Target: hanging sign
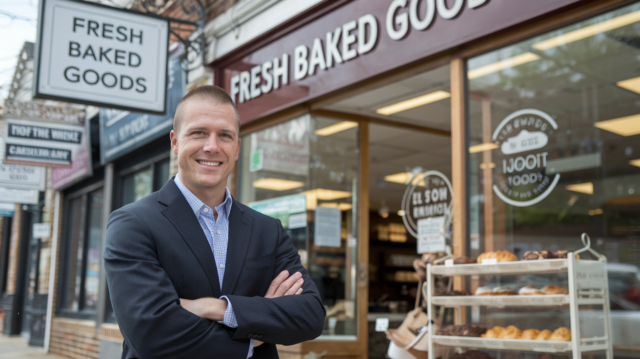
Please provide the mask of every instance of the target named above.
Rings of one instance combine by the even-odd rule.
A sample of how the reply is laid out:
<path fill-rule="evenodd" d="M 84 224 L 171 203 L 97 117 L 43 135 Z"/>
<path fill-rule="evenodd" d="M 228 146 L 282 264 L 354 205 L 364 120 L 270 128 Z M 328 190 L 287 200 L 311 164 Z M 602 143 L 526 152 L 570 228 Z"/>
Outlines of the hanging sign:
<path fill-rule="evenodd" d="M 443 173 L 433 170 L 416 174 L 410 181 L 402 199 L 402 218 L 406 228 L 417 240 L 417 253 L 442 252 L 446 250 L 446 236 L 451 221 L 452 201 L 453 193 L 451 183 Z"/>
<path fill-rule="evenodd" d="M 0 187 L 0 202 L 16 203 L 27 204 L 38 204 L 39 191 L 36 190 L 20 189 Z"/>
<path fill-rule="evenodd" d="M 42 0 L 40 9 L 35 72 L 34 98 L 44 98 L 113 108 L 128 109 L 152 113 L 165 113 L 165 107 L 169 25 L 166 19 L 155 16 L 82 1 L 68 0 Z"/>
<path fill-rule="evenodd" d="M 84 109 L 76 108 L 69 106 L 60 106 L 46 105 L 42 103 L 34 102 L 21 102 L 7 99 L 5 102 L 5 111 L 4 115 L 8 117 L 17 118 L 38 119 L 57 122 L 65 122 L 73 124 L 84 124 L 86 113 Z"/>
<path fill-rule="evenodd" d="M 173 119 L 177 105 L 184 95 L 184 73 L 179 61 L 179 51 L 170 58 L 169 77 L 167 92 L 167 113 L 162 115 L 155 115 L 111 109 L 101 108 L 99 112 L 100 124 L 100 147 L 101 163 L 105 164 L 123 156 L 140 147 L 163 136 L 167 136 L 173 127 Z"/>
<path fill-rule="evenodd" d="M 52 188 L 56 190 L 62 190 L 86 178 L 93 176 L 93 164 L 91 150 L 90 121 L 86 121 L 84 128 L 84 130 L 87 135 L 83 137 L 79 147 L 76 150 L 71 162 L 71 166 L 67 167 L 60 167 L 52 168 L 51 177 Z"/>
<path fill-rule="evenodd" d="M 15 209 L 15 204 L 11 203 L 0 203 L 0 217 L 13 217 L 13 216 Z"/>
<path fill-rule="evenodd" d="M 69 166 L 79 151 L 83 140 L 87 135 L 85 127 L 47 122 L 26 120 L 6 119 L 4 135 L 4 164 L 23 164 L 54 167 L 59 166 Z"/>
<path fill-rule="evenodd" d="M 510 114 L 501 122 L 492 135 L 492 140 L 500 149 L 495 160 L 493 192 L 502 200 L 511 205 L 519 207 L 531 206 L 545 199 L 555 188 L 560 178 L 560 174 L 551 175 L 547 173 L 548 149 L 549 137 L 557 130 L 558 126 L 551 116 L 544 112 L 534 109 L 523 109 Z"/>
<path fill-rule="evenodd" d="M 45 182 L 46 168 L 37 166 L 16 165 L 6 164 L 0 164 L 0 186 L 8 188 L 30 189 L 34 190 L 43 191 L 45 190 Z"/>
<path fill-rule="evenodd" d="M 34 223 L 33 226 L 32 230 L 33 238 L 38 239 L 49 237 L 51 232 L 51 227 L 49 223 Z"/>

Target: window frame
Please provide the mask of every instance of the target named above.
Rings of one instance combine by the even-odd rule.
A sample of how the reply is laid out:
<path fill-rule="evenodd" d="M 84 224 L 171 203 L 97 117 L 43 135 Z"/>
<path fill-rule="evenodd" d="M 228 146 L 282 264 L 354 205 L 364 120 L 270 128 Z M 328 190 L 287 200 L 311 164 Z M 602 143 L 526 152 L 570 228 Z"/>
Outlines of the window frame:
<path fill-rule="evenodd" d="M 96 319 L 97 315 L 97 310 L 86 310 L 84 304 L 86 277 L 89 220 L 89 194 L 93 192 L 104 188 L 104 181 L 100 181 L 96 183 L 81 189 L 67 196 L 64 200 L 64 209 L 63 211 L 65 220 L 63 224 L 62 236 L 61 261 L 63 265 L 61 269 L 61 279 L 58 287 L 57 314 L 62 317 L 77 319 Z M 69 267 L 72 259 L 70 234 L 73 228 L 71 224 L 71 203 L 81 197 L 83 211 L 81 221 L 81 237 L 83 248 L 82 263 L 80 268 L 82 275 L 80 284 L 81 290 L 79 294 L 78 305 L 78 310 L 66 309 L 64 304 L 67 299 L 67 291 L 69 283 Z"/>

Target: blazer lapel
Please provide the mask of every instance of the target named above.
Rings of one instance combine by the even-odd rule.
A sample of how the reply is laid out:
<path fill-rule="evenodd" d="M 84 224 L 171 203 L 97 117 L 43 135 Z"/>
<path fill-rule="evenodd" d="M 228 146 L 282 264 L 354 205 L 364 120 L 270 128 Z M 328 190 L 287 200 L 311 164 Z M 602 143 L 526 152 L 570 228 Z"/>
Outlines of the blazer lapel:
<path fill-rule="evenodd" d="M 220 288 L 217 270 L 215 264 L 215 259 L 210 246 L 201 226 L 187 201 L 178 188 L 173 180 L 171 180 L 162 188 L 159 201 L 168 207 L 160 212 L 169 220 L 181 235 L 196 257 L 204 270 L 216 298 L 220 297 Z"/>
<path fill-rule="evenodd" d="M 252 219 L 244 214 L 243 210 L 239 206 L 234 200 L 229 217 L 229 233 L 225 272 L 224 275 L 222 289 L 222 294 L 232 294 L 244 265 L 246 254 L 250 244 L 251 236 L 251 227 Z"/>

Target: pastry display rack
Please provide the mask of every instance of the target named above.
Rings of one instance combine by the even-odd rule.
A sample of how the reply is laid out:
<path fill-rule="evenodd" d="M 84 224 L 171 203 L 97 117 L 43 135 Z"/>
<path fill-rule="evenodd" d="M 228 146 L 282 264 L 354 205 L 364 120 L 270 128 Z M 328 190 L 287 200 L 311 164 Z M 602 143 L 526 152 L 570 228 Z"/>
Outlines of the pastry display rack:
<path fill-rule="evenodd" d="M 571 341 L 504 339 L 434 335 L 438 329 L 431 321 L 429 325 L 429 359 L 435 359 L 437 346 L 483 349 L 556 353 L 568 353 L 575 359 L 580 359 L 583 352 L 605 351 L 607 359 L 613 359 L 611 332 L 609 314 L 609 300 L 606 258 L 591 248 L 589 236 L 583 233 L 582 240 L 585 247 L 573 253 L 569 253 L 566 259 L 554 259 L 495 263 L 489 264 L 456 264 L 446 261 L 444 266 L 427 265 L 427 309 L 429 317 L 434 318 L 436 306 L 460 308 L 472 306 L 511 307 L 552 307 L 565 306 L 569 312 L 570 319 Z M 433 296 L 434 290 L 435 276 L 508 275 L 549 274 L 566 272 L 568 283 L 568 295 L 521 295 L 499 296 Z M 598 322 L 580 323 L 580 307 L 586 305 L 602 307 L 602 315 L 598 317 Z M 576 259 L 575 255 L 586 251 L 590 252 L 597 260 Z M 594 326 L 603 329 L 593 336 Z"/>

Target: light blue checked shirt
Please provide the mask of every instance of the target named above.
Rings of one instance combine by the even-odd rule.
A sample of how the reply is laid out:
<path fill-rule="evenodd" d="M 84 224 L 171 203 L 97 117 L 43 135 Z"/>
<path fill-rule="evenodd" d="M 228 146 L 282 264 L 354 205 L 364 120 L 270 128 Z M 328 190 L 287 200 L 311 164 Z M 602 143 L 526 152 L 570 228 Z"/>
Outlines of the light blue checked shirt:
<path fill-rule="evenodd" d="M 213 252 L 219 279 L 220 288 L 222 289 L 227 254 L 229 235 L 229 222 L 228 220 L 232 205 L 233 200 L 228 189 L 225 189 L 225 200 L 220 205 L 215 207 L 215 210 L 218 215 L 216 221 L 212 209 L 205 204 L 186 188 L 181 182 L 178 173 L 175 177 L 174 181 L 188 202 L 197 218 L 205 234 L 209 244 Z M 226 300 L 228 304 L 227 310 L 225 312 L 223 322 L 218 322 L 231 328 L 235 328 L 238 326 L 235 314 L 231 303 L 225 295 L 220 298 Z M 254 340 L 251 338 L 248 359 L 253 355 Z"/>

